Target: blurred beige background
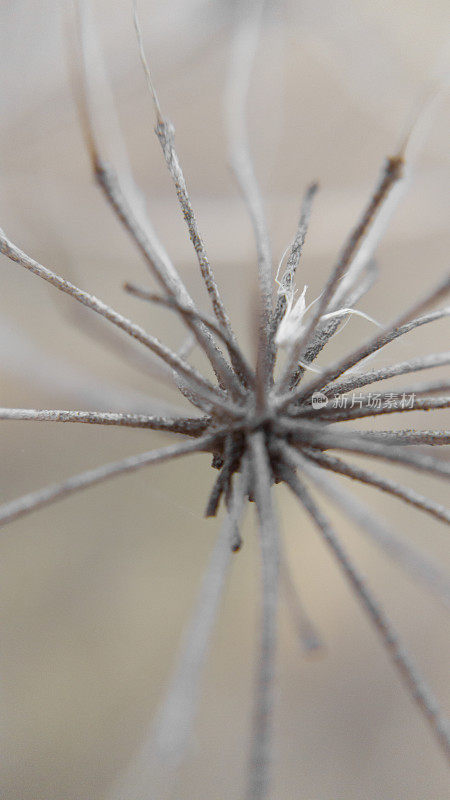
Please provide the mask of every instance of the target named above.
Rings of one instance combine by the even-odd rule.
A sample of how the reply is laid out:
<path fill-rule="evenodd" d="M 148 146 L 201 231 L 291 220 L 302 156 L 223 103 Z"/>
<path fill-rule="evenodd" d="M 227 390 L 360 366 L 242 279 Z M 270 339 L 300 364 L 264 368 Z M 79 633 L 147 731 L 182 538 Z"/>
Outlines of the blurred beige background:
<path fill-rule="evenodd" d="M 1 539 L 0 736 L 3 755 L 0 780 L 1 800 L 106 800 L 112 780 L 127 765 L 149 726 L 218 526 L 201 516 L 213 477 L 207 458 L 200 457 L 144 472 L 93 489 L 9 526 Z M 321 181 L 298 282 L 317 296 L 338 248 L 371 190 L 384 156 L 393 151 L 411 115 L 434 80 L 444 79 L 448 65 L 448 2 L 311 1 L 270 3 L 252 82 L 249 119 L 256 166 L 264 192 L 277 262 L 294 232 L 302 190 L 313 178 Z M 444 760 L 322 543 L 286 492 L 279 490 L 278 499 L 292 563 L 305 603 L 328 645 L 325 658 L 304 660 L 283 606 L 281 620 L 274 799 L 285 800 L 443 800 L 450 796 Z M 174 347 L 182 343 L 184 332 L 161 312 L 123 295 L 123 280 L 147 281 L 145 269 L 92 182 L 71 94 L 57 0 L 4 0 L 0 6 L 1 51 L 0 224 L 20 247 L 142 323 Z M 140 1 L 142 21 L 161 103 L 176 125 L 178 147 L 203 234 L 233 321 L 249 347 L 255 260 L 251 230 L 226 164 L 221 103 L 234 3 L 202 0 Z M 94 339 L 87 315 L 73 315 L 72 302 L 2 258 L 0 302 L 0 405 L 60 408 L 145 409 L 153 397 L 183 406 L 174 393 Z M 251 508 L 247 515 L 244 548 L 235 561 L 206 674 L 201 706 L 189 756 L 173 796 L 182 800 L 239 800 L 245 784 L 257 618 L 258 559 Z M 380 282 L 361 306 L 379 320 L 387 320 L 448 267 L 449 100 L 437 109 L 407 194 L 379 251 Z M 129 0 L 92 3 L 134 171 L 146 198 L 153 223 L 195 296 L 207 307 L 169 178 L 164 169 L 135 45 Z M 162 434 L 11 421 L 1 424 L 0 494 L 3 501 L 93 466 L 165 443 Z M 442 703 L 449 711 L 448 662 L 450 642 L 448 618 L 440 606 L 334 513 L 339 530 Z M 373 491 L 353 489 L 440 562 L 449 564 L 447 532 L 438 523 Z M 444 348 L 449 329 L 442 322 L 380 355 L 379 365 Z M 382 469 L 435 498 L 445 500 L 445 486 L 424 476 Z M 338 342 L 340 348 L 367 334 L 366 322 L 353 319 Z M 408 425 L 444 427 L 443 419 L 417 415 Z M 99 108 L 107 149 L 109 127 Z"/>

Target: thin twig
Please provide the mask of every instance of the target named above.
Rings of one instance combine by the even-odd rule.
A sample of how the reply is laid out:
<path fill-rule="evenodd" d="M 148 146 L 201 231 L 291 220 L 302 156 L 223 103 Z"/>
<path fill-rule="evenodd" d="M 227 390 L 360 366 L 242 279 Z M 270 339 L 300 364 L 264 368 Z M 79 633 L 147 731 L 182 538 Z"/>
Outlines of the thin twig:
<path fill-rule="evenodd" d="M 26 495 L 0 506 L 0 526 L 26 515 L 84 489 L 91 487 L 112 477 L 135 471 L 150 464 L 155 464 L 199 451 L 209 451 L 216 440 L 219 434 L 214 433 L 189 441 L 136 455 L 89 470 L 74 476 L 64 481 Z"/>
<path fill-rule="evenodd" d="M 279 566 L 279 545 L 277 524 L 271 499 L 271 474 L 263 434 L 258 433 L 250 437 L 249 442 L 251 457 L 253 486 L 259 521 L 260 544 L 262 561 L 262 611 L 260 652 L 257 664 L 256 691 L 251 749 L 250 772 L 247 800 L 264 800 L 270 796 L 270 768 L 272 752 L 272 733 L 274 696 L 274 681 L 277 633 L 278 588 Z"/>
<path fill-rule="evenodd" d="M 189 333 L 184 340 L 181 345 L 177 352 L 177 354 L 180 358 L 187 359 L 195 347 L 196 339 L 193 333 Z"/>
<path fill-rule="evenodd" d="M 450 577 L 424 553 L 410 543 L 393 529 L 383 520 L 373 513 L 372 509 L 361 503 L 354 496 L 343 489 L 319 467 L 313 465 L 299 453 L 290 448 L 288 453 L 296 462 L 299 468 L 310 477 L 326 497 L 342 509 L 345 515 L 357 524 L 360 530 L 368 534 L 371 540 L 415 579 L 419 581 L 444 604 L 446 608 L 450 610 Z"/>
<path fill-rule="evenodd" d="M 261 305 L 258 356 L 259 371 L 263 373 L 262 382 L 266 385 L 269 375 L 269 353 L 270 323 L 272 315 L 272 256 L 267 222 L 262 197 L 255 174 L 250 152 L 246 119 L 247 100 L 251 74 L 258 43 L 264 0 L 244 4 L 244 9 L 238 9 L 243 16 L 237 27 L 230 54 L 228 72 L 224 96 L 224 110 L 230 162 L 242 195 L 248 209 L 253 227 L 256 242 Z"/>
<path fill-rule="evenodd" d="M 212 403 L 226 411 L 230 411 L 231 403 L 220 396 L 214 387 L 196 370 L 161 343 L 155 338 L 145 332 L 140 326 L 136 325 L 94 296 L 80 289 L 28 256 L 11 242 L 0 228 L 0 252 L 4 254 L 14 262 L 22 266 L 108 320 L 147 347 L 187 380 Z"/>
<path fill-rule="evenodd" d="M 349 436 L 360 435 L 370 440 L 386 442 L 397 445 L 418 445 L 445 446 L 450 444 L 450 431 L 446 430 L 422 430 L 418 431 L 405 429 L 406 430 L 352 430 L 348 431 Z"/>
<path fill-rule="evenodd" d="M 70 397 L 72 402 L 94 408 L 121 412 L 125 408 L 132 413 L 145 413 L 160 416 L 180 416 L 184 411 L 172 403 L 149 397 L 146 393 L 120 386 L 100 378 L 98 374 L 76 367 L 68 362 L 66 358 L 47 353 L 44 347 L 40 347 L 32 336 L 28 336 L 19 328 L 11 326 L 4 316 L 0 321 L 0 357 L 3 373 L 9 372 L 30 383 L 35 388 L 42 386 L 47 392 L 51 389 L 56 396 L 60 395 Z"/>
<path fill-rule="evenodd" d="M 409 487 L 405 487 L 390 479 L 383 478 L 374 473 L 353 464 L 349 464 L 338 457 L 309 448 L 302 448 L 302 452 L 315 462 L 327 469 L 365 484 L 375 487 L 388 494 L 398 498 L 418 509 L 427 513 L 439 520 L 450 524 L 450 510 L 422 495 Z"/>
<path fill-rule="evenodd" d="M 367 440 L 347 437 L 341 437 L 336 434 L 326 434 L 319 444 L 328 448 L 348 451 L 371 457 L 381 458 L 387 461 L 406 466 L 419 471 L 429 472 L 444 478 L 450 476 L 450 464 L 446 464 L 439 461 L 428 456 L 409 453 L 405 453 L 402 449 L 389 445 L 385 445 L 373 442 Z"/>
<path fill-rule="evenodd" d="M 243 512 L 245 488 L 241 484 L 234 489 L 229 510 L 208 563 L 191 617 L 184 630 L 175 662 L 162 700 L 156 712 L 151 729 L 133 762 L 119 781 L 110 800 L 140 800 L 151 797 L 160 800 L 168 795 L 185 756 L 197 709 L 202 677 L 230 566 L 231 555 L 230 540 Z"/>
<path fill-rule="evenodd" d="M 323 652 L 325 647 L 321 637 L 306 610 L 293 577 L 289 561 L 283 548 L 281 555 L 280 565 L 281 585 L 287 606 L 290 613 L 303 651 L 309 655 L 317 655 Z"/>
<path fill-rule="evenodd" d="M 117 179 L 110 167 L 98 161 L 96 169 L 96 174 L 99 181 L 119 217 L 131 234 L 143 253 L 151 255 L 150 262 L 147 256 L 147 263 L 156 263 L 155 253 L 151 254 L 149 242 L 132 219 L 131 213 L 126 204 L 126 200 L 122 195 Z M 207 330 L 195 320 L 188 320 L 190 327 L 196 336 L 198 342 L 208 358 L 219 380 L 234 391 L 239 385 L 233 376 L 233 372 Z M 172 281 L 161 280 L 167 291 L 178 300 L 189 306 L 195 307 L 191 297 L 179 284 Z"/>
<path fill-rule="evenodd" d="M 445 393 L 450 393 L 450 381 L 441 378 L 439 379 L 412 383 L 396 387 L 397 394 L 414 395 L 419 396 L 428 394 Z"/>
<path fill-rule="evenodd" d="M 156 741 L 160 757 L 168 757 L 173 761 L 178 762 L 186 745 L 196 707 L 202 669 L 217 613 L 225 578 L 231 555 L 230 543 L 232 527 L 238 525 L 244 509 L 245 491 L 241 484 L 237 483 L 232 494 L 230 506 L 221 529 L 219 539 L 206 572 L 190 624 L 188 624 L 184 638 L 166 697 L 156 716 Z"/>
<path fill-rule="evenodd" d="M 400 642 L 388 618 L 368 588 L 364 579 L 351 562 L 331 525 L 316 503 L 304 484 L 298 477 L 288 473 L 287 480 L 291 488 L 315 523 L 324 540 L 333 553 L 349 583 L 379 634 L 383 643 L 408 691 L 411 698 L 419 707 L 430 726 L 446 757 L 450 760 L 450 735 L 447 721 L 441 712 L 436 700 L 411 661 L 410 656 Z"/>
<path fill-rule="evenodd" d="M 361 418 L 382 416 L 386 414 L 402 413 L 407 413 L 417 411 L 428 411 L 440 409 L 444 409 L 450 407 L 450 397 L 424 398 L 416 398 L 407 405 L 402 405 L 400 402 L 397 407 L 397 402 L 392 402 L 390 406 L 386 403 L 389 395 L 380 394 L 381 403 L 385 402 L 386 404 L 379 407 L 373 407 L 373 399 L 369 396 L 362 396 L 361 407 L 356 406 L 342 409 L 329 406 L 324 407 L 320 412 L 320 416 L 325 420 L 334 420 L 342 422 L 355 420 Z M 314 410 L 304 412 L 306 416 L 315 416 Z"/>
<path fill-rule="evenodd" d="M 378 211 L 388 196 L 391 189 L 402 176 L 403 162 L 402 157 L 396 156 L 388 159 L 384 167 L 380 181 L 362 217 L 351 234 L 326 284 L 323 292 L 300 338 L 295 343 L 285 368 L 279 382 L 278 392 L 282 393 L 287 387 L 292 373 L 296 370 L 298 362 L 302 360 L 303 352 L 307 347 L 313 333 L 327 310 L 339 282 L 345 274 L 368 229 L 372 223 Z"/>
<path fill-rule="evenodd" d="M 450 352 L 446 352 L 413 359 L 368 372 L 353 376 L 327 387 L 323 391 L 328 396 L 336 396 L 367 385 L 401 375 L 416 372 L 427 369 L 448 365 L 450 362 Z"/>
<path fill-rule="evenodd" d="M 174 147 L 174 127 L 170 121 L 163 116 L 145 53 L 140 22 L 137 9 L 137 0 L 133 0 L 133 6 L 134 24 L 139 47 L 140 57 L 144 70 L 148 87 L 153 101 L 157 124 L 155 130 L 161 145 L 169 173 L 174 183 L 177 195 L 194 249 L 196 253 L 202 277 L 211 300 L 214 312 L 218 320 L 227 332 L 230 338 L 234 340 L 234 336 L 211 268 L 199 230 L 179 160 Z"/>
<path fill-rule="evenodd" d="M 218 540 L 205 573 L 193 614 L 185 630 L 180 649 L 164 700 L 156 714 L 154 740 L 157 758 L 170 761 L 173 769 L 180 764 L 186 748 L 198 704 L 198 699 L 203 669 L 219 607 L 231 558 L 230 539 L 231 529 L 238 521 L 243 509 L 244 496 L 236 494 L 231 510 L 227 515 L 221 529 Z"/>
<path fill-rule="evenodd" d="M 277 295 L 277 301 L 273 317 L 274 321 L 274 327 L 272 335 L 275 337 L 277 329 L 286 311 L 287 299 L 294 290 L 296 273 L 302 253 L 306 235 L 308 230 L 313 201 L 318 188 L 318 183 L 313 183 L 307 189 L 302 201 L 299 221 L 295 237 L 291 246 L 286 266 L 280 281 Z"/>
<path fill-rule="evenodd" d="M 87 39 L 88 29 L 84 11 L 85 7 L 81 0 L 76 0 L 77 19 L 76 24 L 76 34 L 79 53 L 71 58 L 70 62 L 77 104 L 82 128 L 94 175 L 106 199 L 140 251 L 153 274 L 170 295 L 189 306 L 195 306 L 187 289 L 167 255 L 147 219 L 142 219 L 141 209 L 132 204 L 123 189 L 119 177 L 101 156 L 93 119 L 89 89 L 88 52 Z M 211 364 L 219 380 L 223 382 L 232 381 L 229 367 L 208 331 L 196 322 L 189 321 L 190 326 Z"/>
<path fill-rule="evenodd" d="M 183 434 L 193 436 L 201 436 L 207 428 L 209 423 L 209 418 L 171 418 L 151 416 L 147 415 L 110 412 L 97 412 L 74 410 L 26 409 L 11 408 L 0 408 L 0 420 L 21 420 L 50 422 L 48 421 L 105 425 L 148 429 Z"/>
<path fill-rule="evenodd" d="M 301 256 L 309 224 L 313 200 L 318 188 L 318 183 L 313 183 L 307 189 L 302 201 L 299 221 L 295 237 L 291 247 L 285 269 L 280 281 L 276 278 L 278 286 L 276 307 L 272 317 L 270 337 L 271 345 L 271 373 L 273 374 L 277 350 L 276 337 L 283 320 L 294 300 L 295 292 L 295 276 Z"/>
<path fill-rule="evenodd" d="M 235 341 L 231 339 L 226 330 L 222 328 L 211 319 L 197 311 L 181 303 L 170 297 L 162 297 L 151 292 L 133 283 L 126 282 L 123 288 L 129 293 L 144 300 L 158 304 L 163 305 L 168 308 L 177 311 L 183 316 L 195 319 L 200 322 L 218 336 L 226 345 L 236 367 L 245 380 L 247 384 L 254 387 L 255 381 L 253 372 Z"/>
<path fill-rule="evenodd" d="M 83 0 L 75 0 L 76 18 L 73 23 L 76 27 L 68 39 L 68 45 L 72 50 L 69 62 L 74 88 L 74 92 L 83 135 L 94 174 L 108 202 L 127 229 L 151 270 L 159 282 L 169 293 L 187 302 L 189 297 L 188 291 L 148 222 L 144 231 L 144 221 L 140 219 L 141 215 L 123 190 L 118 176 L 110 166 L 106 166 L 100 154 L 90 92 L 90 62 L 94 58 L 98 61 L 99 53 L 89 46 L 88 37 L 92 30 L 92 21 L 86 18 L 87 7 Z"/>
<path fill-rule="evenodd" d="M 205 517 L 212 517 L 216 515 L 222 495 L 227 493 L 227 488 L 229 487 L 231 478 L 237 464 L 240 460 L 241 454 L 241 448 L 237 449 L 233 436 L 225 436 L 223 451 L 223 465 L 218 477 L 215 482 L 212 490 L 209 496 L 205 512 Z"/>
<path fill-rule="evenodd" d="M 49 290 L 49 297 L 58 313 L 74 328 L 91 342 L 97 342 L 139 373 L 163 383 L 176 391 L 173 380 L 173 370 L 152 353 L 137 346 L 135 341 L 123 336 L 116 330 L 106 323 L 104 319 L 90 314 L 86 309 L 79 305 L 64 302 L 59 295 L 55 295 Z M 78 286 L 81 281 L 81 276 L 72 263 L 65 263 L 65 277 Z"/>
<path fill-rule="evenodd" d="M 384 459 L 385 461 L 403 465 L 419 471 L 429 472 L 444 478 L 450 476 L 450 465 L 426 455 L 413 453 L 407 453 L 400 447 L 374 442 L 364 438 L 364 431 L 359 435 L 350 436 L 341 432 L 326 431 L 324 434 L 320 433 L 321 423 L 304 426 L 303 420 L 299 423 L 292 420 L 281 419 L 276 421 L 281 430 L 290 431 L 294 441 L 322 450 L 335 449 L 356 453 L 364 456 Z"/>

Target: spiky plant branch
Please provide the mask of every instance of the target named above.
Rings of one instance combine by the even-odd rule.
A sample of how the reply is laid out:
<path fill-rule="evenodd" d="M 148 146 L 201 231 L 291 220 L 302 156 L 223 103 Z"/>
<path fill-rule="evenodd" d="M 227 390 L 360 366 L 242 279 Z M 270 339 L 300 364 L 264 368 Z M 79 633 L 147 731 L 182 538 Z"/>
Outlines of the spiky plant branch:
<path fill-rule="evenodd" d="M 361 399 L 361 408 L 333 408 L 328 404 L 352 390 L 398 376 L 449 364 L 449 353 L 433 354 L 356 375 L 349 372 L 389 343 L 422 326 L 447 318 L 449 307 L 423 313 L 449 295 L 449 275 L 359 347 L 324 367 L 312 381 L 305 376 L 318 355 L 353 312 L 355 305 L 374 281 L 373 255 L 380 238 L 380 217 L 391 205 L 393 187 L 399 184 L 407 157 L 407 142 L 384 166 L 380 181 L 351 233 L 311 314 L 303 319 L 307 309 L 293 306 L 295 275 L 302 251 L 316 185 L 305 193 L 298 226 L 274 305 L 271 250 L 262 199 L 251 160 L 245 120 L 247 97 L 262 10 L 259 1 L 238 29 L 233 48 L 225 103 L 230 154 L 238 183 L 249 211 L 255 233 L 260 300 L 256 364 L 249 364 L 232 328 L 198 226 L 174 142 L 173 127 L 163 115 L 147 62 L 135 4 L 134 17 L 140 52 L 155 111 L 156 131 L 181 207 L 215 319 L 197 308 L 128 185 L 128 194 L 114 168 L 105 162 L 99 148 L 90 93 L 90 64 L 93 56 L 87 45 L 85 17 L 78 6 L 76 47 L 83 58 L 71 60 L 77 103 L 94 175 L 104 196 L 138 248 L 164 295 L 128 283 L 125 288 L 136 296 L 165 306 L 188 329 L 214 370 L 216 382 L 211 382 L 188 362 L 189 342 L 180 355 L 105 303 L 31 258 L 0 231 L 0 251 L 9 259 L 65 293 L 152 352 L 168 369 L 175 387 L 202 416 L 154 416 L 142 414 L 42 409 L 0 409 L 0 419 L 95 424 L 145 428 L 187 438 L 181 442 L 95 468 L 0 506 L 0 526 L 110 478 L 150 465 L 198 452 L 208 452 L 218 473 L 206 505 L 206 515 L 215 515 L 223 500 L 225 521 L 169 691 L 158 717 L 154 760 L 164 761 L 170 750 L 176 768 L 183 759 L 193 718 L 201 671 L 230 560 L 227 550 L 237 551 L 242 543 L 239 522 L 245 497 L 255 502 L 259 524 L 262 585 L 260 641 L 256 667 L 256 687 L 247 800 L 263 800 L 271 796 L 272 726 L 279 578 L 283 582 L 309 650 L 321 645 L 296 594 L 281 547 L 272 486 L 283 481 L 293 490 L 335 557 L 384 644 L 410 694 L 429 723 L 446 756 L 450 754 L 446 723 L 429 689 L 420 678 L 393 629 L 298 472 L 305 473 L 334 499 L 389 555 L 444 602 L 449 600 L 449 579 L 432 562 L 329 482 L 330 471 L 379 489 L 448 524 L 450 511 L 412 490 L 329 454 L 329 450 L 343 451 L 447 478 L 450 465 L 421 449 L 450 443 L 448 431 L 349 431 L 341 424 L 361 417 L 413 410 L 443 410 L 449 406 L 450 398 L 421 396 L 449 390 L 445 380 L 419 386 L 411 408 L 371 409 L 367 395 Z M 156 772 L 146 776 L 143 785 L 132 775 L 122 795 L 131 800 L 153 797 L 158 765 L 151 761 Z M 288 347 L 283 364 L 279 350 L 281 325 L 292 333 L 282 343 Z M 314 398 L 317 392 L 325 398 L 325 405 L 316 408 Z M 165 774 L 162 792 L 168 792 L 170 781 Z"/>
<path fill-rule="evenodd" d="M 331 550 L 365 610 L 380 635 L 386 649 L 393 661 L 409 692 L 428 721 L 445 754 L 450 758 L 450 733 L 447 720 L 443 716 L 435 699 L 416 669 L 381 607 L 368 588 L 363 577 L 353 565 L 334 530 L 305 485 L 290 467 L 292 462 L 295 466 L 297 453 L 291 452 L 287 447 L 284 452 L 288 468 L 284 473 L 286 481 L 312 519 L 327 544 Z M 302 463 L 301 456 L 298 463 Z"/>

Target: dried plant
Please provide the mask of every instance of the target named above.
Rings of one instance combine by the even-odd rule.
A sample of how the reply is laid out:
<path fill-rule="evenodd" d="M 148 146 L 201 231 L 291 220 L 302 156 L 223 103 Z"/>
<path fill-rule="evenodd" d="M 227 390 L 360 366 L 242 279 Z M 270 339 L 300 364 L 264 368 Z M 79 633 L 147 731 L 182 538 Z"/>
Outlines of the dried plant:
<path fill-rule="evenodd" d="M 389 391 L 360 393 L 349 404 L 349 393 L 395 377 L 450 364 L 449 351 L 367 370 L 364 362 L 400 336 L 449 316 L 448 306 L 429 311 L 450 293 L 449 274 L 392 321 L 378 329 L 361 345 L 321 369 L 314 365 L 318 356 L 354 313 L 370 318 L 354 307 L 376 279 L 374 256 L 404 172 L 408 141 L 385 164 L 370 201 L 345 243 L 319 298 L 306 306 L 306 287 L 295 302 L 295 281 L 317 185 L 308 188 L 303 199 L 299 223 L 284 268 L 280 265 L 275 283 L 267 225 L 249 151 L 245 120 L 247 95 L 262 6 L 258 3 L 239 25 L 233 46 L 226 97 L 226 115 L 231 163 L 253 225 L 257 249 L 259 289 L 255 364 L 247 359 L 234 332 L 201 237 L 174 142 L 174 129 L 162 111 L 146 60 L 136 8 L 134 17 L 140 52 L 156 115 L 156 133 L 177 195 L 214 315 L 199 310 L 143 214 L 143 208 L 131 182 L 125 187 L 113 167 L 103 160 L 97 139 L 90 90 L 90 55 L 85 36 L 85 17 L 78 15 L 80 53 L 72 56 L 78 106 L 94 174 L 102 193 L 143 257 L 162 294 L 128 283 L 123 287 L 135 297 L 161 305 L 180 319 L 190 335 L 183 352 L 177 353 L 97 298 L 33 259 L 0 232 L 0 252 L 116 326 L 160 358 L 175 385 L 194 408 L 191 416 L 154 416 L 146 414 L 14 408 L 0 409 L 0 419 L 68 422 L 152 429 L 178 437 L 175 444 L 103 465 L 0 506 L 2 525 L 114 476 L 198 452 L 212 455 L 212 468 L 218 472 L 206 502 L 206 516 L 215 516 L 222 500 L 227 511 L 167 695 L 158 712 L 152 737 L 118 791 L 117 797 L 161 798 L 183 757 L 195 712 L 201 672 L 231 557 L 242 545 L 240 522 L 246 498 L 255 503 L 259 522 L 262 586 L 260 641 L 256 667 L 254 716 L 247 797 L 256 800 L 269 797 L 273 701 L 279 586 L 282 582 L 296 614 L 305 648 L 312 650 L 322 645 L 298 598 L 281 547 L 273 495 L 274 485 L 283 482 L 290 488 L 332 552 L 358 600 L 370 619 L 411 697 L 417 705 L 446 756 L 450 756 L 449 728 L 429 688 L 417 671 L 387 617 L 341 543 L 315 496 L 316 488 L 335 503 L 392 558 L 450 606 L 450 579 L 425 555 L 376 519 L 371 512 L 334 482 L 333 472 L 380 490 L 447 524 L 450 520 L 450 511 L 415 491 L 328 452 L 356 454 L 448 479 L 449 463 L 424 452 L 424 447 L 449 445 L 450 430 L 355 430 L 346 425 L 356 419 L 450 407 L 449 383 L 443 380 L 406 385 L 395 392 L 404 403 L 393 402 Z M 201 348 L 215 373 L 212 382 L 188 362 L 188 354 L 194 343 Z"/>

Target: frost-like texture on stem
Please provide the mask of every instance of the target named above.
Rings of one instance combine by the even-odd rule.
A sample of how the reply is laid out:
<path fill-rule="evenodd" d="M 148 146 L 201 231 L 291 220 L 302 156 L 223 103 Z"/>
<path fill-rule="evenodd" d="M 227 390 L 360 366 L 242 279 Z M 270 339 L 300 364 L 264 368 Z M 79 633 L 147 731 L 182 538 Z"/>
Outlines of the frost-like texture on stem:
<path fill-rule="evenodd" d="M 37 409 L 22 409 L 0 408 L 0 420 L 13 420 L 71 422 L 112 426 L 143 428 L 195 436 L 202 435 L 208 426 L 208 420 L 199 418 L 179 418 L 175 419 L 149 416 L 141 414 L 123 414 L 111 412 L 101 412 Z"/>

